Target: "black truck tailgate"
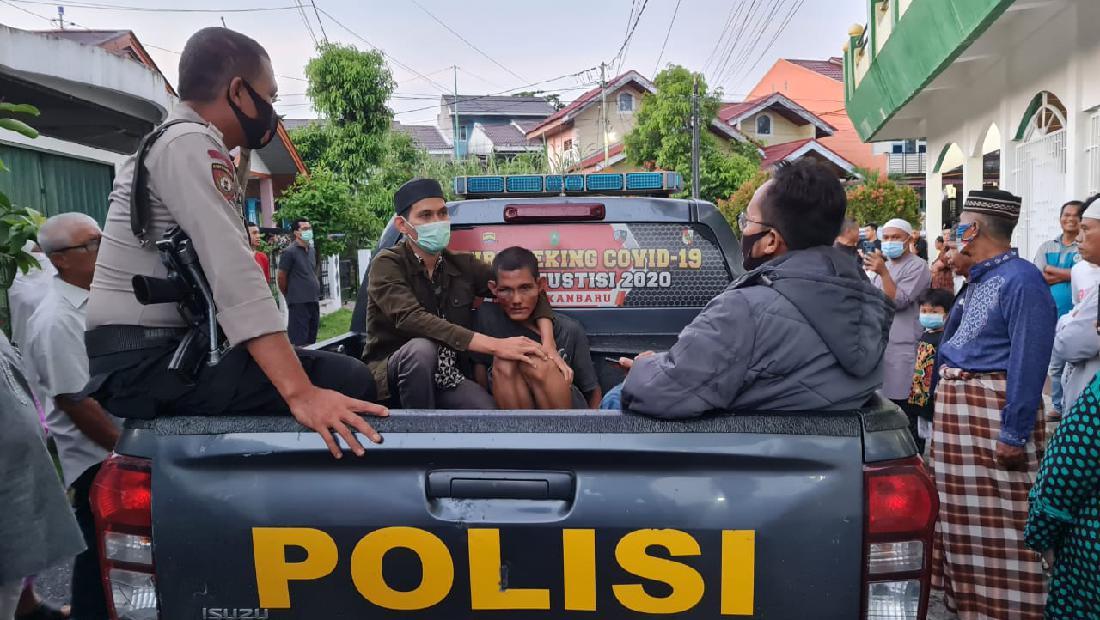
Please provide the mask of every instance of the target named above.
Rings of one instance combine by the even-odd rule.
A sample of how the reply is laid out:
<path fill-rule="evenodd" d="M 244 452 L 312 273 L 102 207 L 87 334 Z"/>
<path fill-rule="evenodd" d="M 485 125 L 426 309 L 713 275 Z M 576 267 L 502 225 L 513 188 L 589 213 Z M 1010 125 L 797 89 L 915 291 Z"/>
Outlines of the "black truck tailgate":
<path fill-rule="evenodd" d="M 658 421 L 628 415 L 563 413 L 469 414 L 396 412 L 378 424 L 386 439 L 361 458 L 332 459 L 318 437 L 286 418 L 159 419 L 131 432 L 118 452 L 153 459 L 153 544 L 162 619 L 229 618 L 633 618 L 666 613 L 681 618 L 723 617 L 803 618 L 809 609 L 819 618 L 854 618 L 859 615 L 863 520 L 861 431 L 858 415 L 782 415 L 718 416 L 689 421 Z"/>

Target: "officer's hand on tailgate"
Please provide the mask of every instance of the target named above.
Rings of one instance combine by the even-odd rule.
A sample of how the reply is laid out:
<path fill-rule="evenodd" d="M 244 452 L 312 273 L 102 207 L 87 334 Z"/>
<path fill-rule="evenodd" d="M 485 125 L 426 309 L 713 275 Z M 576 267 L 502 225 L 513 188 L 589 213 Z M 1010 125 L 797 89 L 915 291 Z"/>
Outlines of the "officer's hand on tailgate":
<path fill-rule="evenodd" d="M 366 452 L 348 426 L 364 435 L 374 443 L 382 443 L 382 437 L 359 414 L 365 414 L 383 417 L 388 415 L 388 409 L 380 405 L 348 397 L 336 391 L 311 386 L 299 396 L 291 398 L 287 401 L 293 416 L 303 425 L 320 434 L 335 458 L 342 458 L 342 450 L 333 435 L 333 431 L 340 436 L 357 456 L 361 456 Z"/>

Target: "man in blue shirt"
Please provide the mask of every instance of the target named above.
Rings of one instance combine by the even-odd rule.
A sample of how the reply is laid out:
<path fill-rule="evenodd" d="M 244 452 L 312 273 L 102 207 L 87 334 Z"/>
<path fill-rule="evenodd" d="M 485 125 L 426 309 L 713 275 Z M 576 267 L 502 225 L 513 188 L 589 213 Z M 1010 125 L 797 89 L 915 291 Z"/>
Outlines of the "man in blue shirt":
<path fill-rule="evenodd" d="M 1028 492 L 1033 483 L 1044 438 L 1042 417 L 1038 415 L 1053 343 L 1057 315 L 1054 301 L 1040 271 L 1011 248 L 1011 237 L 1020 213 L 1021 199 L 1001 190 L 970 192 L 956 234 L 961 253 L 973 260 L 967 289 L 953 309 L 939 351 L 940 379 L 936 388 L 933 460 L 941 507 L 936 533 L 934 584 L 945 589 L 948 606 L 964 617 L 1041 619 L 1046 595 L 1046 581 L 1040 556 L 1026 547 L 1022 538 L 1028 510 Z"/>
<path fill-rule="evenodd" d="M 1080 259 L 1077 239 L 1080 228 L 1083 205 L 1081 201 L 1073 200 L 1064 204 L 1060 211 L 1060 225 L 1063 233 L 1058 237 L 1044 242 L 1035 257 L 1034 262 L 1042 274 L 1054 299 L 1059 317 L 1068 313 L 1074 305 L 1071 284 L 1071 269 Z M 1052 389 L 1051 393 L 1053 408 L 1052 419 L 1060 419 L 1063 407 L 1062 378 L 1065 361 L 1053 355 L 1048 370 L 1051 379 Z"/>

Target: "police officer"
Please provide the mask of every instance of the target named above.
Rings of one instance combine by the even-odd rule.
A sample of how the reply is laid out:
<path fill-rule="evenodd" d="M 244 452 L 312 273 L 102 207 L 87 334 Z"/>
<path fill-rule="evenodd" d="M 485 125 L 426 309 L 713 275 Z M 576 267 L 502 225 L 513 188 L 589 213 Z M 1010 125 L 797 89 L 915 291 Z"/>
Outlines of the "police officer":
<path fill-rule="evenodd" d="M 387 409 L 367 401 L 375 399 L 374 383 L 367 366 L 349 356 L 293 349 L 264 277 L 256 268 L 238 205 L 242 189 L 229 151 L 235 148 L 262 149 L 275 135 L 278 121 L 272 105 L 278 91 L 268 53 L 256 41 L 232 30 L 212 27 L 200 30 L 188 40 L 179 63 L 179 93 L 181 101 L 166 123 L 145 140 L 156 140 L 125 163 L 116 177 L 88 304 L 86 337 L 92 378 L 87 390 L 116 416 L 144 418 L 163 415 L 275 414 L 289 412 L 303 425 L 319 433 L 336 459 L 342 454 L 333 431 L 359 456 L 364 452 L 352 431 L 356 430 L 377 443 L 382 439 L 358 414 L 387 415 Z M 186 330 L 175 304 L 140 305 L 130 282 L 135 275 L 163 278 L 167 274 L 153 243 L 176 225 L 190 236 L 213 295 L 218 323 L 232 348 L 215 367 L 205 366 L 191 382 L 168 370 L 169 362 Z"/>

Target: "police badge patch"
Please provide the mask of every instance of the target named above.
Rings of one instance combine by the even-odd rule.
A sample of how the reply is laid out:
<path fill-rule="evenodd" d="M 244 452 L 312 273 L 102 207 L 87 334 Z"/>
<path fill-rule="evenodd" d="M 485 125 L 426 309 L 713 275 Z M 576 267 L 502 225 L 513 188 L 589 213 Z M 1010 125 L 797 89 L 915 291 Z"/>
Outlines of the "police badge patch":
<path fill-rule="evenodd" d="M 210 149 L 207 154 L 212 158 L 211 169 L 214 185 L 227 201 L 234 204 L 238 201 L 239 195 L 239 190 L 235 174 L 233 172 L 233 163 L 224 154 L 214 149 Z"/>

